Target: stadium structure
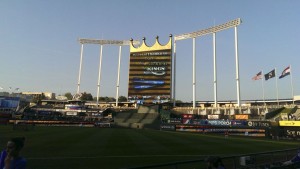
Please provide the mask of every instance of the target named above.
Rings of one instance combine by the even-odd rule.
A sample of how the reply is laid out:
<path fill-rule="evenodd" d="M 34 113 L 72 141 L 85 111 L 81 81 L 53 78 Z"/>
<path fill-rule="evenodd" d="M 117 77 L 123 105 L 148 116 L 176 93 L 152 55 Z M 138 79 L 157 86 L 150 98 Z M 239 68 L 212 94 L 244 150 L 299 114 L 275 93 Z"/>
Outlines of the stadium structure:
<path fill-rule="evenodd" d="M 233 130 L 233 128 L 244 128 L 231 133 L 244 134 L 247 129 L 248 135 L 270 136 L 281 137 L 300 137 L 299 123 L 300 113 L 297 106 L 300 103 L 297 97 L 289 99 L 265 100 L 241 100 L 240 95 L 238 49 L 238 43 L 237 28 L 241 23 L 241 19 L 239 18 L 228 22 L 205 29 L 193 32 L 176 35 L 169 35 L 169 41 L 165 44 L 161 44 L 157 35 L 155 43 L 151 46 L 146 45 L 146 37 L 141 43 L 132 39 L 130 40 L 114 40 L 78 39 L 81 46 L 79 71 L 77 87 L 77 91 L 72 100 L 61 100 L 53 99 L 55 94 L 49 93 L 29 93 L 23 92 L 23 96 L 31 95 L 35 99 L 35 104 L 25 105 L 21 99 L 16 98 L 2 97 L 0 101 L 1 116 L 6 118 L 2 122 L 8 121 L 14 119 L 22 123 L 57 123 L 60 125 L 67 125 L 106 126 L 112 126 L 136 128 L 149 128 L 199 132 L 205 132 L 208 125 L 209 131 L 215 131 L 210 128 L 213 126 L 221 127 L 225 130 Z M 195 57 L 195 39 L 199 37 L 209 35 L 213 35 L 214 75 L 214 101 L 195 101 L 195 60 L 193 59 L 193 101 L 189 103 L 176 103 L 176 56 L 176 43 L 181 40 L 193 39 L 193 58 Z M 233 28 L 234 28 L 236 71 L 236 77 L 237 99 L 230 101 L 221 101 L 217 100 L 217 88 L 216 53 L 216 33 Z M 100 45 L 100 53 L 99 72 L 97 87 L 97 101 L 81 101 L 80 87 L 83 55 L 83 46 L 91 44 L 96 45 Z M 101 79 L 102 53 L 103 45 L 115 45 L 119 46 L 119 59 L 116 89 L 116 102 L 99 102 Z M 130 46 L 130 52 L 128 90 L 128 102 L 119 102 L 119 86 L 122 46 Z M 254 127 L 260 127 L 257 131 L 251 129 Z M 253 132 L 248 132 L 249 128 Z M 220 132 L 219 128 L 216 132 Z"/>
<path fill-rule="evenodd" d="M 44 99 L 42 93 L 35 93 L 35 103 L 33 104 L 22 96 L 14 97 L 4 96 L 0 97 L 0 122 L 6 124 L 13 124 L 19 126 L 41 125 L 54 126 L 108 127 L 132 128 L 137 129 L 151 129 L 182 132 L 188 132 L 222 134 L 227 133 L 231 135 L 272 138 L 281 139 L 300 139 L 300 110 L 298 107 L 300 100 L 296 97 L 288 99 L 260 100 L 241 100 L 240 95 L 239 68 L 237 26 L 241 24 L 241 19 L 238 19 L 203 30 L 173 36 L 172 34 L 169 40 L 165 45 L 159 44 L 159 37 L 156 38 L 156 43 L 152 46 L 147 46 L 145 37 L 141 45 L 138 41 L 130 40 L 113 40 L 79 39 L 81 46 L 80 64 L 77 87 L 77 91 L 72 100 Z M 236 71 L 236 86 L 237 96 L 236 100 L 228 101 L 219 101 L 217 95 L 216 47 L 216 33 L 230 28 L 234 28 Z M 195 41 L 197 37 L 205 36 L 213 34 L 214 64 L 214 101 L 196 101 L 195 64 Z M 190 103 L 176 103 L 176 56 L 176 42 L 185 39 L 193 39 L 193 79 L 192 83 L 193 99 Z M 80 90 L 83 53 L 83 46 L 88 44 L 96 44 L 101 46 L 100 53 L 99 73 L 97 87 L 97 101 L 86 101 L 80 100 L 81 95 Z M 103 102 L 99 101 L 101 81 L 102 51 L 103 45 L 119 45 L 119 60 L 115 102 Z M 121 53 L 122 46 L 130 46 L 129 78 L 128 83 L 128 102 L 119 102 L 119 83 L 120 75 Z"/>

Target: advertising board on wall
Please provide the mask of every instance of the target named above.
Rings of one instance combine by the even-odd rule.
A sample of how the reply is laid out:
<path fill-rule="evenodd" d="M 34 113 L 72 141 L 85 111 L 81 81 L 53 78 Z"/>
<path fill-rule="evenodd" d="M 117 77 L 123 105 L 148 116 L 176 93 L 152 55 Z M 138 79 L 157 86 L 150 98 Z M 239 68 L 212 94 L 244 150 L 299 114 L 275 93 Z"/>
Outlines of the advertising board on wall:
<path fill-rule="evenodd" d="M 162 124 L 160 127 L 161 130 L 164 130 L 175 131 L 175 125 Z"/>
<path fill-rule="evenodd" d="M 166 45 L 161 45 L 158 41 L 158 36 L 154 45 L 150 47 L 146 45 L 144 38 L 143 43 L 140 47 L 136 47 L 131 44 L 130 49 L 130 55 L 128 95 L 128 99 L 130 102 L 145 103 L 161 103 L 170 101 L 171 96 L 171 92 L 172 58 L 172 36 L 169 41 Z"/>
<path fill-rule="evenodd" d="M 241 120 L 241 119 L 245 120 L 249 119 L 249 115 L 245 114 L 237 114 L 239 115 L 235 115 L 235 119 Z"/>
<path fill-rule="evenodd" d="M 262 128 L 232 128 L 228 126 L 228 127 L 207 126 L 195 125 L 176 125 L 176 131 L 187 132 L 209 133 L 220 134 L 225 134 L 225 132 L 229 133 L 229 135 L 239 135 L 250 136 L 261 137 L 265 137 L 266 135 L 266 130 Z"/>
<path fill-rule="evenodd" d="M 214 114 L 212 115 L 208 115 L 208 119 L 220 119 L 219 116 L 220 115 Z"/>
<path fill-rule="evenodd" d="M 284 134 L 287 136 L 285 137 L 294 138 L 300 138 L 300 131 L 299 127 L 285 127 L 284 130 Z"/>
<path fill-rule="evenodd" d="M 279 121 L 279 125 L 281 126 L 285 126 L 298 127 L 300 126 L 300 121 Z"/>
<path fill-rule="evenodd" d="M 271 126 L 270 122 L 266 121 L 256 121 L 238 120 L 226 120 L 208 119 L 192 119 L 191 123 L 188 124 L 199 125 L 204 125 L 221 126 L 238 126 L 253 127 L 264 128 L 269 127 Z"/>
<path fill-rule="evenodd" d="M 248 121 L 248 123 L 247 123 L 249 127 L 270 127 L 271 126 L 269 121 Z"/>

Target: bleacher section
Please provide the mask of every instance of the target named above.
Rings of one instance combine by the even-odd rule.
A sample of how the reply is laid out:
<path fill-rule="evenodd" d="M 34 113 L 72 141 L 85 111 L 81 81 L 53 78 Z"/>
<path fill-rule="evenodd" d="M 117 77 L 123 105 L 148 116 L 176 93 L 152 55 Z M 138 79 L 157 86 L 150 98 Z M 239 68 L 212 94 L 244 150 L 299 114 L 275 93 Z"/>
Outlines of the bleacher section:
<path fill-rule="evenodd" d="M 297 120 L 300 120 L 300 109 L 297 109 L 295 113 L 293 113 L 293 114 Z"/>
<path fill-rule="evenodd" d="M 154 113 L 155 114 L 159 113 L 159 106 L 158 105 L 146 106 L 140 105 L 138 108 L 137 112 L 140 113 Z"/>
<path fill-rule="evenodd" d="M 298 119 L 296 118 L 300 115 L 300 111 L 299 111 L 297 106 L 293 107 L 295 108 L 288 108 L 284 107 L 277 109 L 273 111 L 271 111 L 265 115 L 265 119 L 277 121 L 282 120 L 292 120 L 291 116 L 292 117 L 294 118 L 292 119 Z"/>
<path fill-rule="evenodd" d="M 157 106 L 151 107 L 153 106 L 139 106 L 138 110 L 136 112 L 130 111 L 132 112 L 118 112 L 114 118 L 114 125 L 117 127 L 136 128 L 140 128 L 138 129 L 144 128 L 159 129 L 160 127 L 160 116 L 158 112 L 158 108 Z"/>
<path fill-rule="evenodd" d="M 283 107 L 278 109 L 277 109 L 273 111 L 269 111 L 269 112 L 265 114 L 265 119 L 272 119 L 277 117 L 280 113 L 281 112 L 286 108 Z"/>

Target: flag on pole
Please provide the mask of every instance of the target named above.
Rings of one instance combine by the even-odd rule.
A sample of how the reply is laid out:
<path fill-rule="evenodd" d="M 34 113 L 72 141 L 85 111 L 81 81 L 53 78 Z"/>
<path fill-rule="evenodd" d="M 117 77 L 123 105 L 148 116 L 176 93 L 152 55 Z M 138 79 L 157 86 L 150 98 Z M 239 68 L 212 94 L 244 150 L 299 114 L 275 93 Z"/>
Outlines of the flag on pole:
<path fill-rule="evenodd" d="M 275 77 L 275 69 L 274 69 L 268 73 L 263 76 L 265 76 L 265 80 L 267 80 L 271 78 Z"/>
<path fill-rule="evenodd" d="M 291 71 L 290 66 L 289 66 L 283 70 L 281 76 L 280 74 L 279 79 L 286 77 L 284 76 L 290 75 Z"/>
<path fill-rule="evenodd" d="M 262 79 L 262 71 L 261 71 L 255 75 L 252 79 L 253 80 L 257 80 Z"/>
<path fill-rule="evenodd" d="M 17 91 L 20 89 L 18 88 L 14 89 Z"/>
<path fill-rule="evenodd" d="M 9 87 L 9 90 L 13 89 L 11 88 L 13 87 Z"/>

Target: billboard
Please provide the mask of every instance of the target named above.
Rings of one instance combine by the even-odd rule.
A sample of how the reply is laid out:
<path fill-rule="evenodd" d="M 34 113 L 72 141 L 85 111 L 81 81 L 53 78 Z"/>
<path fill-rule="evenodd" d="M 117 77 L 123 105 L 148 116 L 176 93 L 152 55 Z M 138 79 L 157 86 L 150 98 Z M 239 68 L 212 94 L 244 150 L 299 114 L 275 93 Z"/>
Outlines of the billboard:
<path fill-rule="evenodd" d="M 17 108 L 19 104 L 20 100 L 20 98 L 16 97 L 1 97 L 0 100 L 0 108 Z"/>
<path fill-rule="evenodd" d="M 244 120 L 249 119 L 249 115 L 245 114 L 237 114 L 239 115 L 235 115 L 235 119 L 239 119 L 239 120 L 243 119 Z"/>
<path fill-rule="evenodd" d="M 224 127 L 210 126 L 192 125 L 176 125 L 175 131 L 181 131 L 194 132 L 205 133 L 224 134 L 228 131 L 229 135 L 237 135 L 250 136 L 261 137 L 265 137 L 266 135 L 266 131 L 265 129 L 247 128 L 238 128 Z"/>
<path fill-rule="evenodd" d="M 172 36 L 169 41 L 166 45 L 161 45 L 158 41 L 158 36 L 155 43 L 152 47 L 147 46 L 144 39 L 143 43 L 140 47 L 136 47 L 131 44 L 130 49 L 129 75 L 128 94 L 128 100 L 131 102 L 136 102 L 141 104 L 146 103 L 158 103 L 169 102 L 171 97 L 171 91 L 172 59 Z"/>
<path fill-rule="evenodd" d="M 300 125 L 300 121 L 279 121 L 279 126 L 286 126 L 299 127 Z"/>
<path fill-rule="evenodd" d="M 285 137 L 286 136 L 290 138 L 300 138 L 300 131 L 299 127 L 285 127 L 284 130 Z"/>

